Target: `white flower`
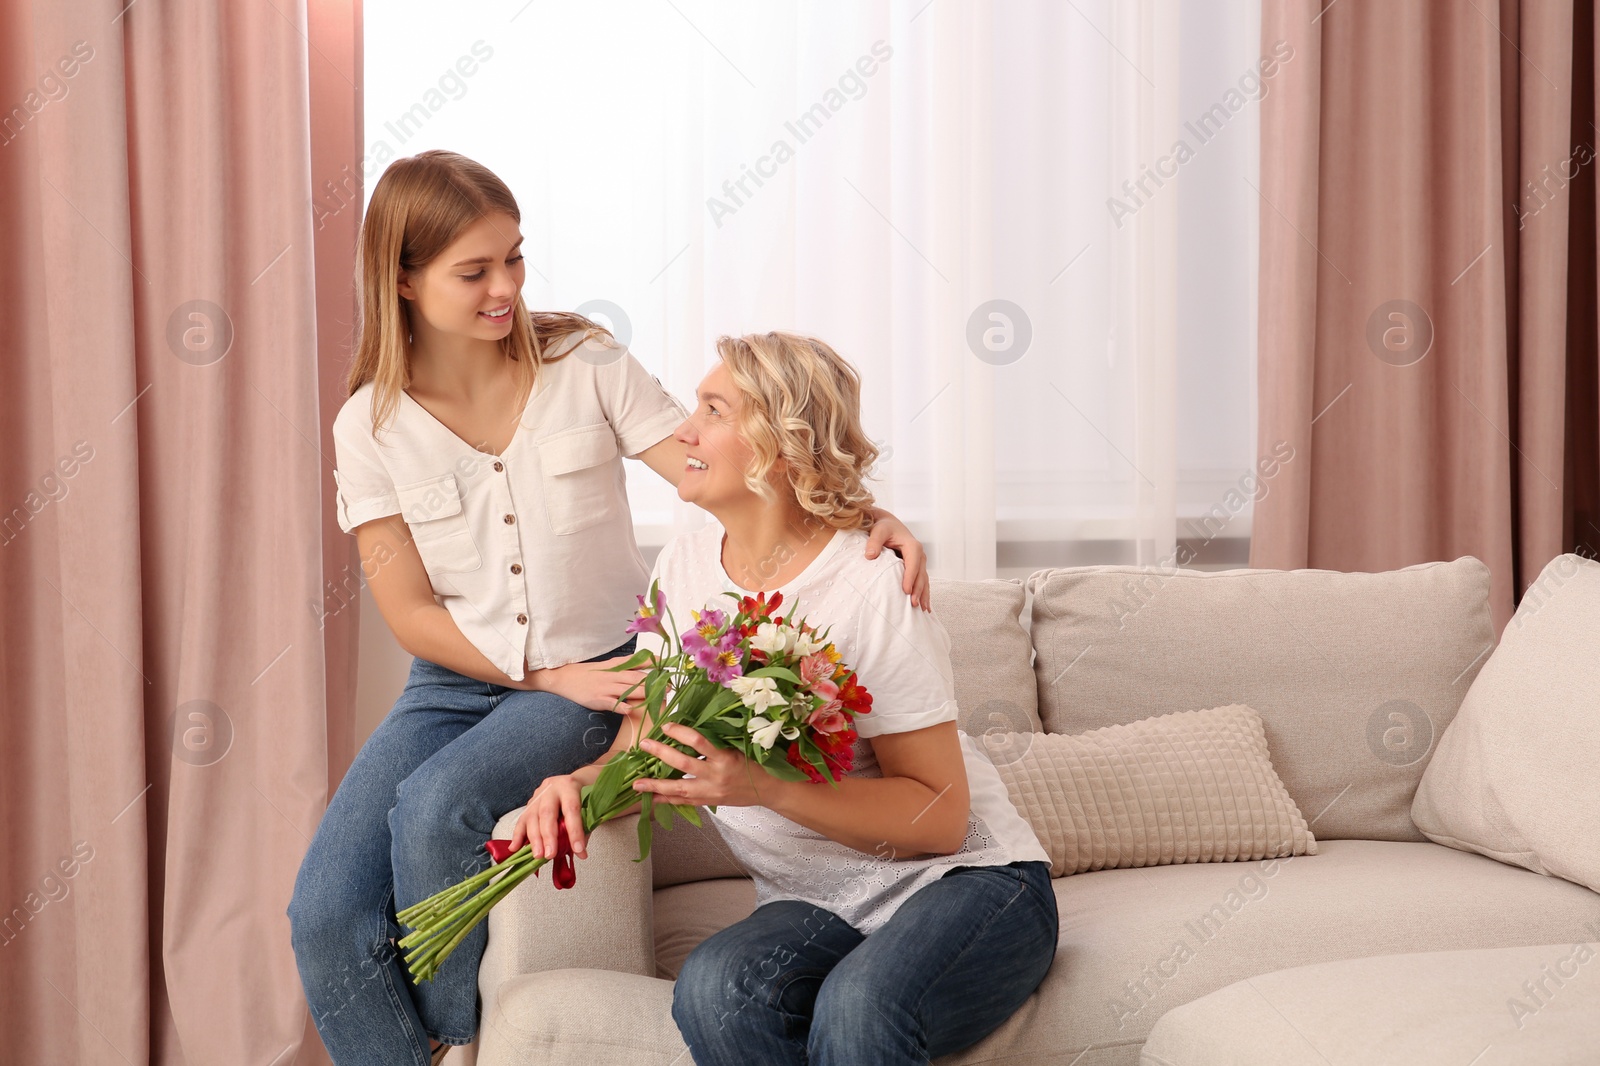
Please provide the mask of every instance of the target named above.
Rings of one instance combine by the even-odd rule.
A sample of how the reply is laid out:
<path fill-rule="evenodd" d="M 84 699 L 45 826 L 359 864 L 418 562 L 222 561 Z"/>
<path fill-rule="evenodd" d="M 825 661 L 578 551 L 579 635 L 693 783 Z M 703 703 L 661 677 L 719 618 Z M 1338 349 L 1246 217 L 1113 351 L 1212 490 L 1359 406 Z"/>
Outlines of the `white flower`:
<path fill-rule="evenodd" d="M 796 631 L 790 626 L 768 622 L 759 624 L 756 633 L 751 639 L 751 646 L 764 652 L 771 656 L 786 654 L 795 645 Z"/>
<path fill-rule="evenodd" d="M 755 742 L 765 749 L 771 749 L 783 730 L 782 722 L 771 721 L 764 717 L 757 716 L 749 720 L 747 727 Z"/>
<path fill-rule="evenodd" d="M 741 676 L 729 680 L 726 685 L 741 696 L 744 705 L 753 709 L 759 714 L 771 707 L 784 705 L 786 701 L 778 691 L 775 679 L 768 677 L 756 678 Z"/>
<path fill-rule="evenodd" d="M 826 643 L 815 639 L 811 636 L 803 633 L 797 633 L 793 645 L 793 653 L 798 657 L 804 657 L 825 647 Z"/>

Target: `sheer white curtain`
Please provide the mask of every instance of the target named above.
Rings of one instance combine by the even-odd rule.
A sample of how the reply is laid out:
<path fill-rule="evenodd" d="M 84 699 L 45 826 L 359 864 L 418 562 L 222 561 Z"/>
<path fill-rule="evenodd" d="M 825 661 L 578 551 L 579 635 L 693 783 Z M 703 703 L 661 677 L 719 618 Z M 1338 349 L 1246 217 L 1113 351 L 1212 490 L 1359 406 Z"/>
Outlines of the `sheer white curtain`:
<path fill-rule="evenodd" d="M 1204 512 L 1253 461 L 1254 103 L 1247 101 L 1203 145 L 1180 126 L 1213 105 L 1259 54 L 1257 0 L 1047 0 L 744 4 L 690 0 L 603 0 L 582 7 L 516 3 L 440 12 L 418 4 L 367 9 L 368 186 L 389 156 L 445 146 L 479 158 L 508 180 L 524 208 L 531 306 L 581 309 L 611 323 L 645 364 L 688 404 L 722 334 L 788 327 L 824 337 L 862 372 L 867 430 L 881 445 L 879 496 L 929 545 L 936 575 L 973 578 L 1050 563 L 1170 560 L 1182 517 Z M 629 471 L 641 544 L 655 544 L 703 519 L 647 471 Z M 429 104 L 434 75 L 481 40 L 492 53 L 462 85 Z M 391 121 L 421 100 L 429 118 L 410 131 Z M 1192 161 L 1158 167 L 1182 137 L 1195 149 Z M 1248 507 L 1227 516 L 1233 529 L 1248 522 Z"/>

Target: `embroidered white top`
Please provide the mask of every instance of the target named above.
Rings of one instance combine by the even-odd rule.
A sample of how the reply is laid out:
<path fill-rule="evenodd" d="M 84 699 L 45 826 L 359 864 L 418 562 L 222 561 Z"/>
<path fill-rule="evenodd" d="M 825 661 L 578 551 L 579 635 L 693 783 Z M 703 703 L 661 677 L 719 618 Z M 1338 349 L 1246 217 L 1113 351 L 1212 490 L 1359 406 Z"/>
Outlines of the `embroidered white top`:
<path fill-rule="evenodd" d="M 576 346 L 582 334 L 573 333 L 551 345 L 550 354 L 572 353 L 544 364 L 510 443 L 499 456 L 474 449 L 403 392 L 394 416 L 377 441 L 372 437 L 372 382 L 362 386 L 345 402 L 334 423 L 337 522 L 346 533 L 375 518 L 400 513 L 410 530 L 436 596 L 474 646 L 512 679 L 522 680 L 524 656 L 531 669 L 553 667 L 598 656 L 626 641 L 625 627 L 648 584 L 648 571 L 635 541 L 622 461 L 669 437 L 689 413 L 624 347 Z"/>
<path fill-rule="evenodd" d="M 992 762 L 969 736 L 959 734 L 971 797 L 967 836 L 961 850 L 951 855 L 900 859 L 886 842 L 873 855 L 842 844 L 763 807 L 720 806 L 712 816 L 737 859 L 752 874 L 759 904 L 778 899 L 797 899 L 829 909 L 866 935 L 881 927 L 907 898 L 955 866 L 1003 865 L 1017 860 L 1049 861 L 1030 825 L 1018 814 Z M 865 558 L 866 532 L 834 531 L 829 542 L 798 577 L 776 590 L 784 595 L 779 615 L 803 618 L 821 631 L 831 625 L 830 638 L 873 697 L 872 711 L 857 719 L 853 777 L 882 777 L 869 738 L 924 728 L 957 718 L 947 632 L 935 617 L 914 606 L 902 589 L 904 564 L 891 550 L 872 560 Z M 731 581 L 720 562 L 724 528 L 713 520 L 703 528 L 676 537 L 662 549 L 653 573 L 680 629 L 691 625 L 690 609 L 733 607 L 725 592 L 751 594 Z M 639 647 L 662 653 L 665 642 L 653 634 L 640 634 Z"/>

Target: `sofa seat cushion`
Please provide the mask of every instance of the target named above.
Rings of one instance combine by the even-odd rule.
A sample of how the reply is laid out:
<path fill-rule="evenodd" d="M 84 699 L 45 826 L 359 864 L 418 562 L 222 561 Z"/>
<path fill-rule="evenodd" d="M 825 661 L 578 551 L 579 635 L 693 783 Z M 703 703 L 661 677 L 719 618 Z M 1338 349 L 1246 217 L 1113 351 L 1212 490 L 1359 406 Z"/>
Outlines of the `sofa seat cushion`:
<path fill-rule="evenodd" d="M 714 933 L 749 916 L 755 908 L 755 884 L 748 878 L 720 878 L 657 889 L 653 895 L 653 927 L 657 977 L 674 981 L 688 956 L 698 944 Z"/>
<path fill-rule="evenodd" d="M 1053 880 L 1061 916 L 1061 936 L 1055 963 L 1039 991 L 997 1031 L 979 1044 L 940 1063 L 1069 1061 L 1086 1050 L 1075 1066 L 1132 1066 L 1154 1023 L 1165 1011 L 1247 977 L 1290 967 L 1399 951 L 1430 951 L 1594 940 L 1586 923 L 1600 922 L 1600 896 L 1578 885 L 1431 843 L 1337 840 L 1320 842 L 1318 855 L 1251 862 L 1208 863 L 1097 871 Z M 705 882 L 656 891 L 656 944 L 671 947 L 672 973 L 703 936 L 748 914 L 753 901 L 736 906 L 737 883 Z"/>
<path fill-rule="evenodd" d="M 1238 982 L 1165 1013 L 1154 1028 L 1140 1058 L 1142 1066 L 1322 1066 L 1332 1063 L 1359 1063 L 1377 1066 L 1463 1066 L 1468 1063 L 1536 1063 L 1546 1066 L 1593 1064 L 1600 1050 L 1600 954 L 1590 944 L 1566 942 L 1545 945 L 1377 956 L 1280 970 Z"/>

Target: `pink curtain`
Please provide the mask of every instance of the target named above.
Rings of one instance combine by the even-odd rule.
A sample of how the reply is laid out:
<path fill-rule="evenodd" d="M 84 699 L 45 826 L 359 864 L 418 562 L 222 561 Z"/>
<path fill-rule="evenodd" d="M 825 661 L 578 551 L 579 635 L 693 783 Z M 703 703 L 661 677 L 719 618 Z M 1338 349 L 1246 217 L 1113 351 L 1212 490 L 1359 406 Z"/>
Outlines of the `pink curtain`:
<path fill-rule="evenodd" d="M 0 777 L 0 1005 L 5 1061 L 35 1063 L 285 1064 L 326 1062 L 299 989 L 284 912 L 299 860 L 352 747 L 355 617 L 332 593 L 355 563 L 325 504 L 332 491 L 328 425 L 338 405 L 352 319 L 351 258 L 360 200 L 359 0 L 318 3 L 105 2 L 0 5 L 0 204 L 8 246 L 0 261 L 5 359 L 0 360 L 0 590 L 0 691 L 5 692 L 6 766 Z"/>
<path fill-rule="evenodd" d="M 1491 0 L 1448 4 L 1418 0 L 1264 0 L 1263 52 L 1284 41 L 1295 50 L 1263 104 L 1261 149 L 1260 448 L 1289 441 L 1297 454 L 1254 514 L 1252 566 L 1380 570 L 1471 553 L 1490 565 L 1496 629 L 1508 620 L 1518 595 L 1552 557 L 1565 551 L 1600 552 L 1600 442 L 1597 438 L 1595 158 L 1592 0 Z"/>

